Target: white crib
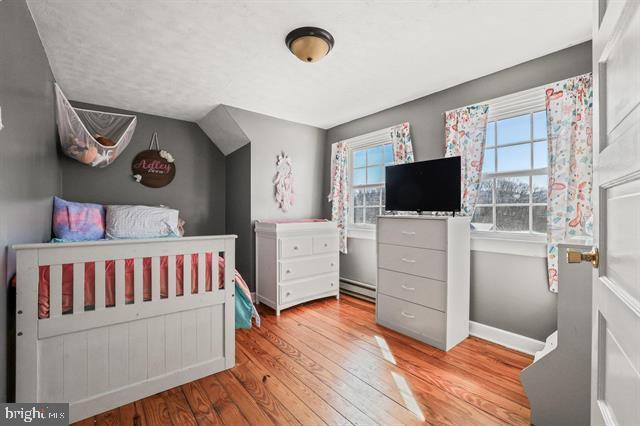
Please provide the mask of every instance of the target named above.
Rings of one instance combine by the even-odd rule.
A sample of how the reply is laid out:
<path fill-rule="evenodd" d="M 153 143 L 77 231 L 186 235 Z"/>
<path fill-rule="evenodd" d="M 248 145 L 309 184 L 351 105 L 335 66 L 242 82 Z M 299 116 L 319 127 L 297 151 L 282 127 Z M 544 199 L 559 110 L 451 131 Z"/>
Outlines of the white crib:
<path fill-rule="evenodd" d="M 51 244 L 30 244 L 13 246 L 17 254 L 16 325 L 16 402 L 70 402 L 70 421 L 76 421 L 234 366 L 235 358 L 235 306 L 234 301 L 235 235 L 143 240 L 128 240 Z M 190 292 L 191 263 L 184 258 L 183 295 L 176 296 L 175 256 L 198 253 L 198 292 Z M 38 299 L 39 267 L 43 265 L 50 265 L 49 318 L 38 319 Z M 73 312 L 62 314 L 62 268 L 63 264 L 73 264 Z M 95 310 L 84 310 L 84 262 L 95 262 Z M 115 260 L 115 306 L 105 306 L 105 261 Z M 134 259 L 134 303 L 125 303 L 125 259 Z M 151 300 L 143 300 L 143 258 L 151 257 Z M 163 255 L 168 257 L 168 293 L 166 299 L 160 296 L 160 259 Z M 205 253 L 213 253 L 211 291 L 205 291 Z M 225 259 L 224 288 L 218 288 L 218 270 L 217 253 Z"/>

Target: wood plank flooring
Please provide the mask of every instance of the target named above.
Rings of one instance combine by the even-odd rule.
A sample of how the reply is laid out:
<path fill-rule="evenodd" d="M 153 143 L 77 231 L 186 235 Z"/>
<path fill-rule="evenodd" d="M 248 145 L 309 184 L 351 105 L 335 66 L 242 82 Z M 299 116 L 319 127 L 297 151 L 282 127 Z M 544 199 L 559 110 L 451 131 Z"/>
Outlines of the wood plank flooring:
<path fill-rule="evenodd" d="M 279 319 L 270 308 L 259 306 L 263 327 L 237 331 L 236 368 L 166 391 L 77 423 L 84 425 L 269 425 L 274 424 L 309 425 L 332 424 L 446 424 L 459 425 L 530 424 L 530 409 L 518 373 L 532 361 L 531 357 L 473 337 L 446 353 L 375 324 L 373 304 L 345 295 L 338 301 L 328 298 L 283 311 Z"/>

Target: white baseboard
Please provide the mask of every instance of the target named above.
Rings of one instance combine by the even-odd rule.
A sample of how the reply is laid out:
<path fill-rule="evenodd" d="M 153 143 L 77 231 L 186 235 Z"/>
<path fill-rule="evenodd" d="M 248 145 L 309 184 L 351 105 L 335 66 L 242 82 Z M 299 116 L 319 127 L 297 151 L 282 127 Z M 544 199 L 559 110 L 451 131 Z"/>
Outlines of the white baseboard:
<path fill-rule="evenodd" d="M 545 343 L 534 339 L 490 326 L 476 322 L 469 321 L 470 335 L 504 346 L 508 348 L 532 355 L 543 349 Z"/>

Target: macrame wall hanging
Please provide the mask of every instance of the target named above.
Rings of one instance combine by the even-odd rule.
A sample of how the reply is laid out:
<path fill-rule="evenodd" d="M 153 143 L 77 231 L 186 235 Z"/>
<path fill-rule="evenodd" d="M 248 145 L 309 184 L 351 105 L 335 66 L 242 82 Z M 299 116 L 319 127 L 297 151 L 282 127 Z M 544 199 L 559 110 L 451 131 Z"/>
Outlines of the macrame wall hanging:
<path fill-rule="evenodd" d="M 283 152 L 277 156 L 276 165 L 276 173 L 273 180 L 275 200 L 282 211 L 286 212 L 295 204 L 295 195 L 293 187 L 293 179 L 292 162 L 289 156 Z"/>
<path fill-rule="evenodd" d="M 166 186 L 174 179 L 176 171 L 175 161 L 173 157 L 169 152 L 160 149 L 156 131 L 154 133 L 148 150 L 142 151 L 135 156 L 132 162 L 132 174 L 135 181 L 145 186 L 153 188 L 158 188 Z"/>
<path fill-rule="evenodd" d="M 133 136 L 137 122 L 136 116 L 132 115 L 104 112 L 73 107 L 63 93 L 59 86 L 55 83 L 56 103 L 56 119 L 61 147 L 64 154 L 84 164 L 94 167 L 105 167 L 112 163 L 129 144 Z"/>

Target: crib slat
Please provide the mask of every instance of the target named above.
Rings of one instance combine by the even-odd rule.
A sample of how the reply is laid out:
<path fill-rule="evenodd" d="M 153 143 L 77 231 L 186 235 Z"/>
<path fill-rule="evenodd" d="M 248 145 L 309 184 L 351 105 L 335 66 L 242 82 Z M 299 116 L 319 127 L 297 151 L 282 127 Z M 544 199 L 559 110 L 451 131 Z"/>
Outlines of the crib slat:
<path fill-rule="evenodd" d="M 160 257 L 152 257 L 151 262 L 151 268 L 152 290 L 152 301 L 156 301 L 160 299 Z"/>
<path fill-rule="evenodd" d="M 204 293 L 206 290 L 206 254 L 201 252 L 202 253 L 198 253 L 198 272 L 196 292 L 200 293 Z"/>
<path fill-rule="evenodd" d="M 49 314 L 50 318 L 61 316 L 62 312 L 62 265 L 50 265 L 50 292 L 49 296 L 50 304 L 50 310 Z"/>
<path fill-rule="evenodd" d="M 143 299 L 143 258 L 135 258 L 133 262 L 134 266 L 134 303 L 138 304 L 142 303 Z"/>
<path fill-rule="evenodd" d="M 105 261 L 96 261 L 95 264 L 94 292 L 95 300 L 95 310 L 105 309 L 105 292 L 106 294 L 105 285 Z"/>
<path fill-rule="evenodd" d="M 183 265 L 183 297 L 187 297 L 191 296 L 191 263 L 192 259 L 191 258 L 191 254 L 184 254 Z"/>
<path fill-rule="evenodd" d="M 168 299 L 174 299 L 176 294 L 176 256 L 172 255 L 168 257 Z"/>
<path fill-rule="evenodd" d="M 220 287 L 219 270 L 219 253 L 214 251 L 212 254 L 211 270 L 212 282 L 212 291 L 219 291 Z"/>
<path fill-rule="evenodd" d="M 73 313 L 84 312 L 84 291 L 85 267 L 84 263 L 74 263 L 73 268 Z"/>
<path fill-rule="evenodd" d="M 118 307 L 124 306 L 125 302 L 125 259 L 119 259 L 115 261 L 115 283 L 116 287 L 115 304 Z"/>

